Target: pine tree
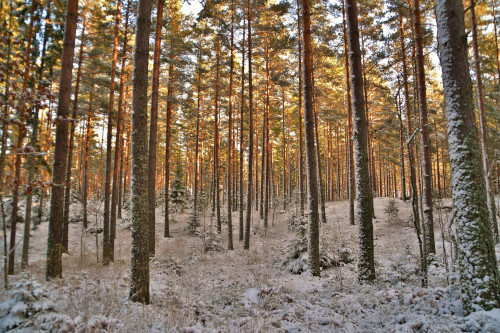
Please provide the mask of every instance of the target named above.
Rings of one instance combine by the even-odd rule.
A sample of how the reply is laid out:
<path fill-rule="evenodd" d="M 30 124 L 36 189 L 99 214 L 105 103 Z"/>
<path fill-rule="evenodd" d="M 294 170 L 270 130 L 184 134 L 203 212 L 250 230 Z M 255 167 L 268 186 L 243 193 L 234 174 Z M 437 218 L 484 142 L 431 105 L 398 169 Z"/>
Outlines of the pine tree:
<path fill-rule="evenodd" d="M 481 149 L 478 141 L 479 133 L 475 121 L 473 95 L 467 55 L 467 40 L 465 31 L 463 2 L 456 0 L 437 0 L 436 5 L 436 14 L 438 29 L 439 53 L 442 69 L 443 85 L 445 98 L 448 138 L 450 153 L 452 193 L 458 241 L 460 284 L 465 314 L 482 309 L 488 310 L 500 306 L 500 278 L 494 248 L 493 236 L 488 217 L 485 180 L 482 165 Z"/>

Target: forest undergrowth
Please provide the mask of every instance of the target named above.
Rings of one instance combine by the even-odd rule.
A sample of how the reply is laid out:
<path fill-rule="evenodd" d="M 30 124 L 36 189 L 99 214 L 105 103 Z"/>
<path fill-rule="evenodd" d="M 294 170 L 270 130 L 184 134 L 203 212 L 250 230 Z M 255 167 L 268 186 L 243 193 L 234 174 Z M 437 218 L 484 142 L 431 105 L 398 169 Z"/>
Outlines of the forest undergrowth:
<path fill-rule="evenodd" d="M 349 226 L 347 202 L 328 203 L 326 208 L 328 223 L 321 226 L 320 246 L 332 265 L 322 269 L 320 278 L 310 276 L 306 269 L 293 272 L 283 264 L 307 255 L 289 244 L 300 244 L 300 231 L 288 224 L 299 213 L 292 209 L 285 211 L 276 209 L 265 235 L 259 231 L 259 215 L 254 213 L 250 250 L 243 250 L 243 243 L 238 241 L 238 228 L 234 228 L 235 250 L 227 251 L 227 226 L 219 236 L 220 246 L 216 251 L 205 251 L 204 233 L 215 220 L 207 213 L 196 236 L 190 235 L 187 228 L 190 211 L 172 215 L 171 238 L 157 237 L 156 256 L 150 260 L 151 305 L 142 305 L 128 300 L 130 256 L 130 223 L 125 215 L 118 225 L 114 263 L 102 267 L 97 250 L 102 251 L 101 239 L 97 242 L 94 234 L 82 231 L 80 222 L 70 224 L 70 253 L 63 256 L 64 278 L 44 282 L 47 223 L 42 223 L 33 234 L 31 265 L 24 273 L 10 277 L 10 289 L 0 291 L 0 332 L 13 327 L 19 331 L 90 332 L 330 332 L 500 332 L 500 308 L 464 317 L 456 281 L 457 277 L 450 259 L 453 250 L 446 226 L 450 213 L 451 201 L 445 200 L 436 203 L 436 254 L 429 268 L 429 288 L 420 287 L 417 240 L 411 219 L 411 203 L 389 198 L 376 198 L 374 228 L 377 280 L 372 284 L 360 285 L 357 281 L 356 266 L 358 225 Z M 158 207 L 156 228 L 162 229 L 163 211 Z M 95 214 L 91 221 L 98 228 L 102 214 Z M 290 252 L 291 247 L 299 254 L 292 258 Z M 78 208 L 75 204 L 75 222 Z"/>

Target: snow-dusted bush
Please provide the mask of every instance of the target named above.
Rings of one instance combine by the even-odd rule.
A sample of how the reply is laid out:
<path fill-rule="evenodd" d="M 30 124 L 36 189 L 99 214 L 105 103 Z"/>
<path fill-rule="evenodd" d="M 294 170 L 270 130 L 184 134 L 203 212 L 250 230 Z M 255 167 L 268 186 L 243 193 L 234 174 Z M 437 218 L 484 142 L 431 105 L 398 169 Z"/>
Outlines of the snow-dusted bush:
<path fill-rule="evenodd" d="M 46 290 L 37 282 L 29 279 L 23 278 L 23 279 L 10 283 L 11 290 L 8 292 L 6 300 L 0 304 L 0 331 L 4 332 L 5 331 L 21 327 L 26 327 L 32 325 L 34 319 L 41 314 L 52 312 L 54 307 L 52 302 L 48 298 Z"/>

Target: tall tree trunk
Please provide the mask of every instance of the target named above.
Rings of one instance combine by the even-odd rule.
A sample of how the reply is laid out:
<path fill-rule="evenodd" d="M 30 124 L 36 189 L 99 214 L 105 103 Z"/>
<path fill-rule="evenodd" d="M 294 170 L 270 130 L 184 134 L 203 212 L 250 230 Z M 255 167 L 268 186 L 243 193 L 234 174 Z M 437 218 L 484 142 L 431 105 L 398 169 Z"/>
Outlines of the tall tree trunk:
<path fill-rule="evenodd" d="M 217 220 L 217 229 L 219 233 L 221 233 L 222 225 L 220 209 L 220 190 L 219 161 L 219 92 L 220 58 L 220 50 L 221 46 L 220 35 L 215 38 L 217 38 L 217 51 L 215 89 L 214 104 L 215 102 L 214 113 L 214 141 L 213 160 L 214 190 L 215 208 Z M 211 212 L 214 213 L 214 210 Z"/>
<path fill-rule="evenodd" d="M 398 98 L 398 106 L 397 104 L 400 132 L 400 164 L 401 164 L 400 168 L 401 192 L 401 196 L 402 200 L 406 202 L 407 198 L 406 191 L 406 177 L 405 168 L 404 145 L 404 128 L 402 118 L 402 106 L 399 97 Z"/>
<path fill-rule="evenodd" d="M 473 94 L 467 55 L 467 40 L 465 31 L 463 2 L 455 0 L 438 0 L 436 4 L 436 13 L 438 28 L 439 53 L 441 62 L 447 121 L 448 140 L 450 152 L 453 202 L 458 240 L 460 283 L 465 314 L 481 309 L 488 310 L 500 306 L 500 278 L 495 255 L 493 236 L 488 217 L 485 178 L 481 163 L 481 150 L 477 138 L 479 134 L 475 122 Z"/>
<path fill-rule="evenodd" d="M 352 99 L 351 94 L 350 71 L 349 67 L 348 44 L 348 40 L 346 24 L 345 11 L 345 5 L 343 0 L 342 7 L 343 20 L 344 40 L 345 66 L 346 76 L 347 97 L 348 119 L 348 131 L 349 141 L 348 156 L 349 166 L 348 170 L 349 208 L 349 220 L 351 225 L 355 225 L 354 200 L 355 200 L 354 167 L 354 155 L 352 137 Z"/>
<path fill-rule="evenodd" d="M 241 89 L 240 130 L 240 145 L 239 168 L 239 181 L 240 185 L 239 192 L 239 240 L 240 242 L 244 240 L 244 184 L 244 144 L 243 146 L 244 138 L 244 119 L 245 97 L 244 93 L 245 81 L 245 33 L 246 29 L 245 28 L 246 24 L 245 20 L 245 16 L 243 15 L 243 23 L 242 54 L 241 77 Z"/>
<path fill-rule="evenodd" d="M 403 84 L 405 100 L 405 114 L 407 125 L 407 144 L 409 163 L 412 206 L 414 227 L 416 231 L 419 244 L 421 270 L 423 275 L 422 282 L 424 286 L 427 284 L 427 264 L 425 257 L 423 243 L 421 236 L 421 228 L 419 206 L 419 199 L 417 183 L 417 172 L 415 164 L 415 151 L 413 141 L 414 136 L 412 122 L 411 105 L 410 101 L 407 64 L 406 59 L 405 32 L 402 10 L 400 6 L 399 11 L 401 54 L 403 73 Z"/>
<path fill-rule="evenodd" d="M 110 93 L 109 95 L 108 110 L 107 142 L 106 149 L 105 181 L 104 200 L 103 244 L 103 264 L 106 265 L 112 260 L 110 246 L 110 231 L 111 227 L 110 220 L 110 208 L 111 186 L 112 158 L 112 134 L 113 124 L 114 102 L 115 82 L 119 36 L 119 26 L 121 18 L 121 0 L 118 0 L 117 5 L 117 10 L 115 18 L 113 53 L 112 58 Z"/>
<path fill-rule="evenodd" d="M 88 226 L 88 211 L 87 207 L 88 203 L 88 195 L 89 173 L 89 166 L 88 159 L 89 155 L 90 139 L 90 135 L 92 111 L 93 93 L 93 86 L 90 95 L 89 102 L 89 106 L 87 114 L 87 120 L 85 141 L 85 145 L 84 172 L 83 197 L 83 227 L 85 230 Z"/>
<path fill-rule="evenodd" d="M 84 12 L 83 18 L 82 31 L 80 40 L 81 42 L 79 52 L 78 68 L 76 80 L 73 104 L 71 127 L 68 157 L 66 169 L 66 180 L 63 223 L 63 247 L 62 251 L 69 254 L 69 248 L 68 244 L 69 236 L 69 218 L 71 198 L 71 181 L 72 161 L 74 146 L 74 135 L 76 124 L 76 118 L 78 106 L 78 101 L 83 59 L 83 48 L 85 40 L 86 16 Z"/>
<path fill-rule="evenodd" d="M 198 60 L 197 87 L 197 106 L 196 129 L 195 157 L 194 182 L 194 198 L 192 224 L 194 227 L 198 226 L 198 174 L 199 152 L 200 125 L 200 114 L 201 92 L 201 75 L 202 65 L 201 63 L 202 59 L 201 55 L 202 49 L 202 42 L 201 37 L 199 41 Z"/>
<path fill-rule="evenodd" d="M 123 41 L 123 52 L 121 62 L 120 84 L 118 104 L 117 126 L 115 144 L 114 164 L 113 171 L 113 179 L 111 199 L 111 213 L 110 224 L 109 247 L 109 252 L 110 260 L 114 261 L 114 246 L 116 235 L 117 205 L 119 197 L 118 191 L 119 189 L 119 172 L 122 164 L 120 160 L 122 149 L 122 136 L 124 120 L 123 119 L 123 100 L 125 80 L 125 66 L 127 57 L 128 33 L 128 26 L 130 7 L 130 2 L 128 0 L 127 5 Z"/>
<path fill-rule="evenodd" d="M 9 252 L 8 271 L 10 275 L 14 274 L 16 237 L 18 213 L 19 209 L 18 205 L 19 199 L 19 187 L 21 180 L 21 165 L 22 159 L 21 152 L 23 147 L 23 143 L 25 128 L 25 115 L 27 107 L 25 100 L 23 98 L 21 109 L 19 116 L 17 144 L 15 151 L 16 152 L 14 166 L 15 173 L 12 192 L 12 204 L 11 227 Z M 31 49 L 33 37 L 34 14 L 38 3 L 33 1 L 30 12 L 30 22 L 28 30 L 27 45 L 24 55 L 24 68 L 23 75 L 22 96 L 26 96 L 29 80 L 31 65 Z"/>
<path fill-rule="evenodd" d="M 424 241 L 424 248 L 426 256 L 435 253 L 435 247 L 433 217 L 432 190 L 432 164 L 430 150 L 430 142 L 426 90 L 426 82 L 424 66 L 423 39 L 419 0 L 413 0 L 413 9 L 415 37 L 416 64 L 417 90 L 419 110 L 420 126 L 420 135 L 422 150 L 422 165 L 423 191 L 423 203 Z"/>
<path fill-rule="evenodd" d="M 298 108 L 299 106 L 299 186 L 300 204 L 300 208 L 301 216 L 305 215 L 304 214 L 305 197 L 304 194 L 304 182 L 303 175 L 304 177 L 303 164 L 303 140 L 302 117 L 302 109 L 303 105 L 302 100 L 302 91 L 303 87 L 302 78 L 302 32 L 301 25 L 300 4 L 300 0 L 297 0 L 297 18 L 298 40 L 298 48 L 299 76 L 299 90 L 298 94 L 299 103 Z"/>
<path fill-rule="evenodd" d="M 163 14 L 164 0 L 159 0 L 158 2 L 155 35 L 154 62 L 153 67 L 152 89 L 149 138 L 149 154 L 148 177 L 148 192 L 149 210 L 148 214 L 149 238 L 149 254 L 152 258 L 155 254 L 155 226 L 156 216 L 155 212 L 156 208 L 156 167 L 157 133 L 158 111 L 159 83 L 161 48 L 161 36 L 163 21 Z"/>
<path fill-rule="evenodd" d="M 317 171 L 315 143 L 313 99 L 312 66 L 311 18 L 310 20 L 311 11 L 309 0 L 302 0 L 302 13 L 303 31 L 304 53 L 304 70 L 303 75 L 304 81 L 305 105 L 304 110 L 306 154 L 307 172 L 308 200 L 308 219 L 309 223 L 308 242 L 309 264 L 311 272 L 313 276 L 320 276 L 319 239 L 319 225 Z"/>
<path fill-rule="evenodd" d="M 169 66 L 167 98 L 167 102 L 166 135 L 166 142 L 165 165 L 165 205 L 164 228 L 164 238 L 170 237 L 169 205 L 169 196 L 170 174 L 170 161 L 171 139 L 172 106 L 171 98 L 173 97 L 173 61 L 174 52 L 173 39 L 170 42 Z"/>
<path fill-rule="evenodd" d="M 253 89 L 252 66 L 252 34 L 251 30 L 252 14 L 251 0 L 248 0 L 248 57 L 249 79 L 249 139 L 248 168 L 247 197 L 247 207 L 245 219 L 245 226 L 244 249 L 249 251 L 250 245 L 250 234 L 251 212 L 252 208 L 253 176 L 253 148 L 254 150 L 253 134 L 254 130 L 253 125 Z"/>
<path fill-rule="evenodd" d="M 228 250 L 233 250 L 232 219 L 232 153 L 233 145 L 232 141 L 233 129 L 232 101 L 233 93 L 233 81 L 234 59 L 234 1 L 231 4 L 231 41 L 230 64 L 230 72 L 229 95 L 228 118 L 229 116 L 228 131 L 228 156 L 227 179 L 227 198 L 228 236 Z"/>
<path fill-rule="evenodd" d="M 485 112 L 485 106 L 480 59 L 479 51 L 477 26 L 475 12 L 475 2 L 471 1 L 470 6 L 472 33 L 474 63 L 474 67 L 476 76 L 477 92 L 477 97 L 479 112 L 479 118 L 481 137 L 481 149 L 483 161 L 483 168 L 485 176 L 485 182 L 487 198 L 487 203 L 490 222 L 493 232 L 494 239 L 497 244 L 500 240 L 498 227 L 496 217 L 496 208 L 495 201 L 491 187 L 490 180 L 490 172 L 488 146 L 488 131 Z"/>
<path fill-rule="evenodd" d="M 149 37 L 151 21 L 152 0 L 139 0 L 137 12 L 136 35 L 134 54 L 133 90 L 132 105 L 132 182 L 131 201 L 132 223 L 131 268 L 129 296 L 131 300 L 145 304 L 149 304 L 149 263 L 148 224 L 148 192 L 143 190 L 148 183 L 148 136 L 147 125 L 148 119 L 147 104 L 149 41 Z"/>
<path fill-rule="evenodd" d="M 25 221 L 23 243 L 23 249 L 22 254 L 21 267 L 24 268 L 28 266 L 30 237 L 32 214 L 32 208 L 33 192 L 32 183 L 34 176 L 36 167 L 35 164 L 34 157 L 30 156 L 28 160 L 28 189 L 26 192 L 26 206 Z M 42 50 L 40 58 L 40 66 L 38 69 L 38 93 L 41 93 L 43 87 L 42 83 L 47 45 L 49 35 L 47 32 L 47 23 L 45 23 L 42 45 Z M 40 102 L 35 103 L 35 108 L 33 118 L 33 127 L 30 141 L 31 146 L 37 151 L 39 150 L 38 144 L 39 118 Z M 46 20 L 50 14 L 50 10 L 47 10 L 45 16 Z M 4 155 L 1 155 L 1 159 L 3 164 Z M 3 169 L 0 175 L 0 177 L 3 177 Z M 1 189 L 4 186 L 0 186 Z"/>
<path fill-rule="evenodd" d="M 346 0 L 346 11 L 349 49 L 349 59 L 351 78 L 352 101 L 354 124 L 354 130 L 355 166 L 357 189 L 357 211 L 359 227 L 358 281 L 362 282 L 375 280 L 373 237 L 373 226 L 372 222 L 373 214 L 373 201 L 371 185 L 370 183 L 367 134 L 367 123 L 364 103 L 362 71 L 358 24 L 358 13 L 356 0 Z"/>
<path fill-rule="evenodd" d="M 78 0 L 68 0 L 63 45 L 61 68 L 61 75 L 59 87 L 59 101 L 57 111 L 57 117 L 61 120 L 57 123 L 54 159 L 52 174 L 52 189 L 48 233 L 47 255 L 46 268 L 46 279 L 48 280 L 62 276 L 62 262 L 61 258 L 62 248 L 62 221 L 64 206 L 64 187 L 66 163 L 68 146 L 68 127 L 67 120 L 70 102 L 72 75 L 73 63 L 78 10 Z"/>
<path fill-rule="evenodd" d="M 325 197 L 323 189 L 324 185 L 323 186 L 323 181 L 321 169 L 320 141 L 319 140 L 319 122 L 317 113 L 316 102 L 316 98 L 314 84 L 314 68 L 313 66 L 311 75 L 312 77 L 313 102 L 314 121 L 315 137 L 316 144 L 315 148 L 316 154 L 317 174 L 318 178 L 319 204 L 319 208 L 321 215 L 321 220 L 323 224 L 327 224 L 325 205 Z"/>

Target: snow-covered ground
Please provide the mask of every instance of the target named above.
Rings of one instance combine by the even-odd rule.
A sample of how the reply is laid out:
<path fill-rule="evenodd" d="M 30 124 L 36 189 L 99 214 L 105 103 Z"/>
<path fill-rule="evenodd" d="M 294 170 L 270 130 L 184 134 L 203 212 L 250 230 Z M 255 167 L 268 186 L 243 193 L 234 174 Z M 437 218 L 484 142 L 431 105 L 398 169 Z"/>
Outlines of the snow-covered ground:
<path fill-rule="evenodd" d="M 172 215 L 171 238 L 163 239 L 163 212 L 157 209 L 157 237 L 156 256 L 150 261 L 151 305 L 142 305 L 128 301 L 130 250 L 130 221 L 126 218 L 119 222 L 115 250 L 115 262 L 105 267 L 97 263 L 95 236 L 82 232 L 80 224 L 70 224 L 70 254 L 63 256 L 63 278 L 48 283 L 44 281 L 47 223 L 43 223 L 32 234 L 29 271 L 10 277 L 11 288 L 0 292 L 0 332 L 16 326 L 22 331 L 86 332 L 105 331 L 132 332 L 430 332 L 500 332 L 500 309 L 463 316 L 454 272 L 450 261 L 451 245 L 446 226 L 451 202 L 447 199 L 436 205 L 446 207 L 435 212 L 435 227 L 437 254 L 429 270 L 429 288 L 422 288 L 418 273 L 418 245 L 411 219 L 411 203 L 395 200 L 400 213 L 390 215 L 387 210 L 390 198 L 376 198 L 374 228 L 377 277 L 376 283 L 361 285 L 357 282 L 356 261 L 323 270 L 320 278 L 303 273 L 297 276 L 286 269 L 287 247 L 298 236 L 288 228 L 287 222 L 295 209 L 280 210 L 271 211 L 270 226 L 266 232 L 252 235 L 249 251 L 243 250 L 243 244 L 238 241 L 238 212 L 233 214 L 235 250 L 227 252 L 227 230 L 224 226 L 220 244 L 225 250 L 205 252 L 203 236 L 189 236 L 186 228 L 190 213 Z M 344 252 L 357 256 L 357 226 L 349 226 L 347 202 L 327 203 L 328 224 L 321 226 L 321 247 L 332 256 Z M 211 222 L 208 212 L 200 230 L 207 229 Z M 258 213 L 254 213 L 254 227 L 260 224 Z M 23 224 L 17 234 L 21 240 Z M 99 255 L 103 246 L 98 239 Z M 101 215 L 95 213 L 93 221 Z M 16 252 L 20 256 L 20 245 Z"/>

